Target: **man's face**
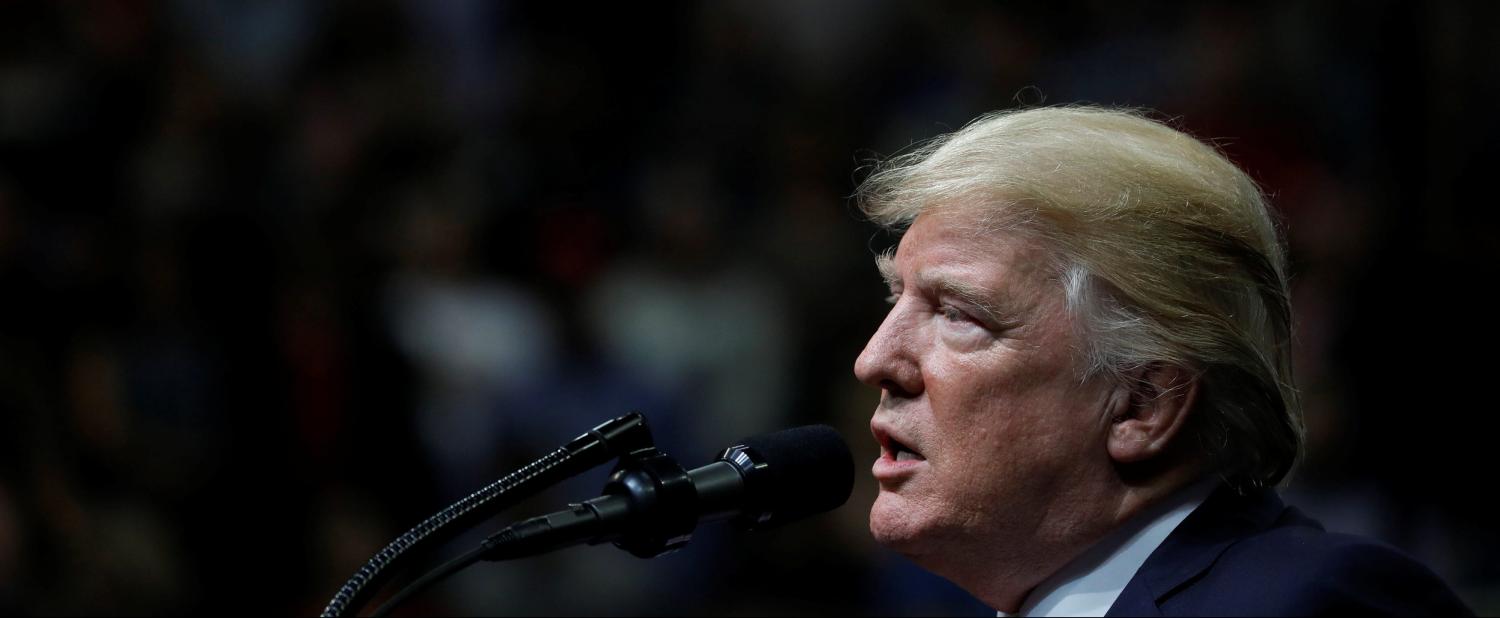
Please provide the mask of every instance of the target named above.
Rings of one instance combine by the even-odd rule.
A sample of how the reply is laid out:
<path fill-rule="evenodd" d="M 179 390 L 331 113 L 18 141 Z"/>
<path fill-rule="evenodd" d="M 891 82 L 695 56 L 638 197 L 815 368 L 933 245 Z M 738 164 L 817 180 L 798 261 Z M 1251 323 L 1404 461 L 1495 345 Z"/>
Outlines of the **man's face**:
<path fill-rule="evenodd" d="M 937 572 L 974 554 L 1023 559 L 1033 553 L 1066 547 L 1080 525 L 1116 505 L 1101 504 L 1090 491 L 1110 468 L 1105 441 L 1107 390 L 1096 381 L 1080 382 L 1076 356 L 1079 345 L 1065 310 L 1063 292 L 1038 244 L 1025 236 L 987 230 L 975 213 L 954 209 L 921 214 L 904 236 L 893 259 L 880 265 L 892 288 L 893 308 L 855 363 L 858 379 L 883 391 L 870 425 L 883 450 L 872 471 L 881 488 L 871 511 L 870 528 L 876 539 Z"/>

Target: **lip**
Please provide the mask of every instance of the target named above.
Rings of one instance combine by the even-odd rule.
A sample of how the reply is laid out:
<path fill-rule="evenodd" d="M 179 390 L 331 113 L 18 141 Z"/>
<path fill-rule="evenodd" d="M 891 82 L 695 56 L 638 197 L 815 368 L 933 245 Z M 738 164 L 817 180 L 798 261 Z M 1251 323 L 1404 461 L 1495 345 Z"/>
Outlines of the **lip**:
<path fill-rule="evenodd" d="M 883 485 L 893 484 L 908 479 L 928 463 L 926 459 L 897 460 L 894 453 L 890 447 L 890 442 L 894 440 L 906 444 L 910 442 L 893 433 L 890 427 L 876 420 L 872 420 L 871 427 L 872 433 L 881 447 L 880 457 L 874 462 L 871 471 L 875 479 Z"/>
<path fill-rule="evenodd" d="M 928 463 L 924 460 L 913 460 L 899 461 L 893 458 L 889 451 L 883 450 L 880 458 L 875 461 L 872 467 L 871 472 L 875 479 L 883 485 L 894 483 L 907 479 L 914 475 L 920 467 Z"/>

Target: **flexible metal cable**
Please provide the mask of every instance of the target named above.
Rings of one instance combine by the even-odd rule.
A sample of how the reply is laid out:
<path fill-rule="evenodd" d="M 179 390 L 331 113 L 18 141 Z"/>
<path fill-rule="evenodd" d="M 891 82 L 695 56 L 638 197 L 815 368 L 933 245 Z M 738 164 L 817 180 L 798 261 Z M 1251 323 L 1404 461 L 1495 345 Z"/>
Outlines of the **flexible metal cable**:
<path fill-rule="evenodd" d="M 425 520 L 390 543 L 368 561 L 336 593 L 320 615 L 324 618 L 349 616 L 358 611 L 397 571 L 401 563 L 419 550 L 441 544 L 483 519 L 488 518 L 551 485 L 608 461 L 616 456 L 653 444 L 642 415 L 633 412 L 600 425 L 562 447 L 477 491 Z"/>

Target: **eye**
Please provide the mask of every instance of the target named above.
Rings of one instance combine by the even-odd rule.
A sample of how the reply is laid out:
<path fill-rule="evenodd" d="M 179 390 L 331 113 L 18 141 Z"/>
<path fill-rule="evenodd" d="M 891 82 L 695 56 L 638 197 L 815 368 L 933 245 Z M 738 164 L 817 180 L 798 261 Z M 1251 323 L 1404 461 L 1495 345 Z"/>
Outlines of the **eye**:
<path fill-rule="evenodd" d="M 950 305 L 943 305 L 938 308 L 939 314 L 945 319 L 951 322 L 967 322 L 971 323 L 975 321 L 960 309 Z"/>

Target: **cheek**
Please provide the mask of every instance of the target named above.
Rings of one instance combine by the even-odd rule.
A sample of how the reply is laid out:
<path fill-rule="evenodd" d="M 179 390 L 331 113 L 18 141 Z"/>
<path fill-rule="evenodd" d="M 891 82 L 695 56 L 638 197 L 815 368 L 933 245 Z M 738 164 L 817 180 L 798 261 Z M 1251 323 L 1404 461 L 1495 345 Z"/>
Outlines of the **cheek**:
<path fill-rule="evenodd" d="M 1049 461 L 1076 455 L 1099 429 L 1093 420 L 1103 406 L 1095 388 L 1077 384 L 1067 365 L 1042 362 L 1035 358 L 1010 358 L 987 366 L 955 360 L 934 365 L 927 388 L 932 412 L 932 443 L 940 449 L 942 456 L 936 463 L 946 477 L 953 479 L 960 490 L 983 491 L 996 473 L 1013 473 L 1021 476 L 1048 466 Z"/>
<path fill-rule="evenodd" d="M 1028 406 L 1029 387 L 1024 376 L 1018 376 L 1014 368 L 974 355 L 950 355 L 925 365 L 927 392 L 936 438 L 945 443 L 975 446 L 973 453 L 976 457 L 991 450 L 981 447 L 1010 432 L 1010 428 L 1022 415 L 1022 409 Z"/>

